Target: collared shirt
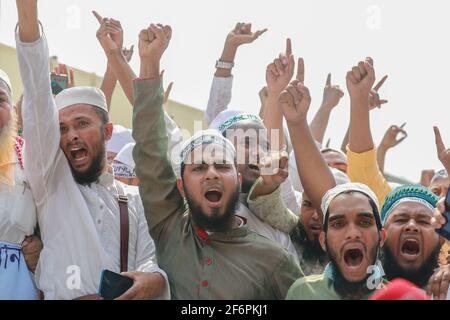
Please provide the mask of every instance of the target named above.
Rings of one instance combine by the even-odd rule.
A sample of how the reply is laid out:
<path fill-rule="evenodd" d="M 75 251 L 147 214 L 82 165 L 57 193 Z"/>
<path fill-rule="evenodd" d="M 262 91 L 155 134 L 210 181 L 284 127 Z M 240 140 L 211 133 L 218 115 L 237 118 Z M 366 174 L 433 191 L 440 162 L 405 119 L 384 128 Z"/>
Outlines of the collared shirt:
<path fill-rule="evenodd" d="M 162 105 L 163 97 L 161 80 L 135 80 L 135 90 L 136 94 L 133 121 L 133 134 L 136 144 L 134 151 L 137 174 L 140 180 L 140 190 L 151 234 L 155 241 L 159 262 L 169 277 L 172 298 L 177 299 L 283 299 L 289 287 L 302 273 L 294 257 L 276 243 L 250 231 L 246 225 L 224 232 L 216 232 L 209 234 L 195 226 L 188 210 L 176 186 L 176 178 L 167 155 L 167 136 L 162 114 Z"/>
<path fill-rule="evenodd" d="M 26 237 L 33 234 L 37 219 L 36 212 L 36 208 L 30 188 L 24 172 L 17 157 L 16 153 L 14 153 L 13 164 L 13 185 L 8 185 L 4 183 L 0 183 L 0 241 L 7 242 L 20 245 Z"/>
<path fill-rule="evenodd" d="M 116 272 L 120 272 L 120 217 L 117 200 L 117 188 L 122 186 L 129 199 L 129 271 L 143 271 L 165 273 L 157 266 L 153 242 L 149 235 L 140 199 L 137 190 L 117 182 L 110 176 L 102 176 L 99 182 L 86 186 L 78 185 L 73 178 L 68 161 L 60 147 L 59 115 L 51 92 L 48 48 L 45 35 L 33 43 L 22 43 L 16 33 L 17 54 L 24 87 L 24 98 L 22 108 L 24 127 L 24 135 L 27 145 L 25 152 L 25 170 L 37 206 L 39 223 L 44 247 L 41 253 L 36 272 L 37 285 L 44 293 L 45 299 L 72 299 L 80 296 L 98 293 L 101 270 L 106 269 Z M 168 284 L 163 297 L 168 298 Z"/>

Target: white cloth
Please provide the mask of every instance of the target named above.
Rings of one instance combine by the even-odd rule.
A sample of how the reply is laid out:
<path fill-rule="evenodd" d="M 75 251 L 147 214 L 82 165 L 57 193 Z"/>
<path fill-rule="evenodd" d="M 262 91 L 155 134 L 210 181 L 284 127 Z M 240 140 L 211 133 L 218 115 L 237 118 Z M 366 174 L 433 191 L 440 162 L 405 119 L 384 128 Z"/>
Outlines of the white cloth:
<path fill-rule="evenodd" d="M 114 159 L 114 160 L 122 163 L 126 165 L 131 169 L 134 170 L 135 168 L 135 163 L 132 154 L 135 143 L 133 142 L 125 145 L 122 149 L 117 155 Z"/>
<path fill-rule="evenodd" d="M 0 80 L 2 80 L 9 88 L 10 92 L 12 92 L 12 87 L 10 79 L 6 72 L 4 72 L 4 71 L 0 69 Z"/>
<path fill-rule="evenodd" d="M 338 185 L 331 189 L 326 192 L 322 199 L 321 205 L 321 209 L 324 215 L 325 215 L 328 210 L 329 206 L 333 199 L 339 195 L 344 192 L 351 191 L 355 191 L 360 192 L 371 198 L 378 208 L 379 208 L 378 198 L 375 194 L 369 187 L 364 184 L 358 183 L 345 183 L 347 184 Z M 325 224 L 325 219 L 324 222 Z"/>
<path fill-rule="evenodd" d="M 87 87 L 79 86 L 77 87 L 69 88 L 62 91 L 55 96 L 55 102 L 59 111 L 67 107 L 78 104 L 85 104 L 94 106 L 108 112 L 107 104 L 105 96 L 102 90 L 94 87 Z"/>
<path fill-rule="evenodd" d="M 120 263 L 119 207 L 117 201 L 117 187 L 123 186 L 126 194 L 130 197 L 129 208 L 130 221 L 129 262 L 129 271 L 142 270 L 161 273 L 166 279 L 166 291 L 162 297 L 168 299 L 169 287 L 165 273 L 157 267 L 154 243 L 150 237 L 141 201 L 136 190 L 115 181 L 112 176 L 102 176 L 99 183 L 92 184 L 91 187 L 79 185 L 74 181 L 68 161 L 60 148 L 59 115 L 51 92 L 48 48 L 45 35 L 33 43 L 22 43 L 16 33 L 16 44 L 20 70 L 24 87 L 24 99 L 22 109 L 24 128 L 24 135 L 28 145 L 25 151 L 25 169 L 37 207 L 39 223 L 44 247 L 41 253 L 36 272 L 37 285 L 44 293 L 46 299 L 72 299 L 83 295 L 98 293 L 101 270 L 106 269 L 118 272 Z"/>
<path fill-rule="evenodd" d="M 29 184 L 15 154 L 14 177 L 14 183 L 12 186 L 3 184 L 0 183 L 0 241 L 21 245 L 26 236 L 33 235 L 37 219 L 37 215 L 36 207 L 30 188 Z"/>
<path fill-rule="evenodd" d="M 210 92 L 207 108 L 205 112 L 205 120 L 208 126 L 210 125 L 212 121 L 216 118 L 219 113 L 227 109 L 228 106 L 231 101 L 232 93 L 233 76 L 229 77 L 214 77 L 211 87 Z"/>
<path fill-rule="evenodd" d="M 132 137 L 132 132 L 130 129 L 126 128 L 121 125 L 113 125 L 113 132 L 110 140 L 108 141 L 107 146 L 107 151 L 110 152 L 117 154 L 121 151 L 123 147 L 129 143 L 134 143 L 134 139 Z"/>

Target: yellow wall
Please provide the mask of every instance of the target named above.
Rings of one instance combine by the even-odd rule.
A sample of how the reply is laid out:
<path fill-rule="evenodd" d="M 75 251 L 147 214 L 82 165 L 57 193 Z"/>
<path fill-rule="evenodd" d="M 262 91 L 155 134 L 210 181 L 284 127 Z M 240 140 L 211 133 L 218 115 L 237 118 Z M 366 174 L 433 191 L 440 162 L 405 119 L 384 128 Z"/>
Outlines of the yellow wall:
<path fill-rule="evenodd" d="M 180 127 L 186 129 L 192 134 L 194 129 L 194 121 L 203 121 L 204 115 L 204 111 L 170 100 L 169 100 L 166 107 L 168 113 Z M 16 102 L 24 89 L 21 82 L 15 49 L 6 45 L 0 44 L 0 68 L 4 70 L 9 76 L 11 80 L 13 88 L 13 97 Z M 131 106 L 119 84 L 117 85 L 113 96 L 110 117 L 112 122 L 116 124 L 120 124 L 131 129 L 132 117 Z M 91 86 L 100 87 L 102 81 L 102 77 L 98 76 L 94 73 L 89 73 L 73 67 L 71 67 L 74 71 L 76 85 Z M 57 65 L 57 57 L 52 57 L 50 61 L 51 66 Z"/>

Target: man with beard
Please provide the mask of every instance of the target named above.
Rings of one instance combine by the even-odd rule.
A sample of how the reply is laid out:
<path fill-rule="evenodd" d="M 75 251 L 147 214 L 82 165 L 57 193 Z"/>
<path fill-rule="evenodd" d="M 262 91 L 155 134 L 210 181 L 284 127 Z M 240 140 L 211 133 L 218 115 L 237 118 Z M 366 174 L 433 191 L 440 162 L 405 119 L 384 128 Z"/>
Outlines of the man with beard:
<path fill-rule="evenodd" d="M 269 239 L 274 240 L 296 257 L 297 253 L 289 236 L 275 221 L 271 221 L 274 212 L 293 223 L 297 224 L 299 218 L 286 207 L 281 195 L 284 183 L 288 183 L 287 160 L 287 154 L 282 152 L 269 151 L 270 147 L 267 140 L 267 131 L 259 116 L 230 110 L 221 112 L 212 122 L 210 128 L 216 129 L 233 144 L 237 152 L 237 165 L 238 171 L 242 178 L 240 201 L 237 214 L 246 218 L 249 229 Z M 265 164 L 272 165 L 279 169 L 276 174 L 270 172 L 272 168 L 265 169 Z"/>
<path fill-rule="evenodd" d="M 42 246 L 40 239 L 33 235 L 36 225 L 36 207 L 23 168 L 23 159 L 22 155 L 24 140 L 17 136 L 17 118 L 12 101 L 12 87 L 9 77 L 4 71 L 0 70 L 0 203 L 0 260 L 5 259 L 0 268 L 0 300 L 8 299 L 38 299 L 38 294 L 34 281 L 34 273 Z"/>
<path fill-rule="evenodd" d="M 322 201 L 322 212 L 325 212 L 323 230 L 320 235 L 320 243 L 323 249 L 327 251 L 330 261 L 323 274 L 310 276 L 297 280 L 289 290 L 286 299 L 291 300 L 299 299 L 304 300 L 314 299 L 335 300 L 353 299 L 352 300 L 368 299 L 375 290 L 381 287 L 383 283 L 381 269 L 377 268 L 379 261 L 377 260 L 379 248 L 383 245 L 385 238 L 385 232 L 382 228 L 381 221 L 377 207 L 377 199 L 374 193 L 365 185 L 356 183 L 350 183 L 335 187 L 327 192 Z"/>
<path fill-rule="evenodd" d="M 156 244 L 159 262 L 166 271 L 170 280 L 171 294 L 174 299 L 283 299 L 289 287 L 302 273 L 293 256 L 274 242 L 248 230 L 245 219 L 236 214 L 240 193 L 240 176 L 237 169 L 235 147 L 216 130 L 200 131 L 184 143 L 181 154 L 181 178 L 177 179 L 167 155 L 168 142 L 163 114 L 163 94 L 159 67 L 161 58 L 171 39 L 171 27 L 151 24 L 149 28 L 142 31 L 140 48 L 141 66 L 140 78 L 135 81 L 135 102 L 133 118 L 133 136 L 136 142 L 133 153 L 136 165 L 136 172 L 140 182 L 140 190 L 151 232 Z"/>
<path fill-rule="evenodd" d="M 105 146 L 112 133 L 112 124 L 109 123 L 105 96 L 99 89 L 88 87 L 75 87 L 63 91 L 54 98 L 51 91 L 48 48 L 45 35 L 39 27 L 36 0 L 17 0 L 19 22 L 16 34 L 17 51 L 24 88 L 23 110 L 24 136 L 27 141 L 25 169 L 37 206 L 39 223 L 44 245 L 36 272 L 37 285 L 47 299 L 99 299 L 95 294 L 99 291 L 100 274 L 105 268 L 114 272 L 131 270 L 122 274 L 133 280 L 133 286 L 119 298 L 124 299 L 136 299 L 169 298 L 168 282 L 164 272 L 157 266 L 153 241 L 150 237 L 140 197 L 137 188 L 128 186 L 115 180 L 113 175 L 108 174 Z"/>
<path fill-rule="evenodd" d="M 418 185 L 406 185 L 397 188 L 386 197 L 385 203 L 381 211 L 383 222 L 387 237 L 385 245 L 382 250 L 381 260 L 383 264 L 384 271 L 388 280 L 390 280 L 400 277 L 410 281 L 419 287 L 425 288 L 434 271 L 438 266 L 438 258 L 441 246 L 439 234 L 435 232 L 431 222 L 438 199 L 435 195 L 426 188 Z"/>
<path fill-rule="evenodd" d="M 302 202 L 298 226 L 297 224 L 290 233 L 298 255 L 301 268 L 305 275 L 321 274 L 329 261 L 328 256 L 322 248 L 320 244 L 319 237 L 322 230 L 323 220 L 323 216 L 313 206 L 311 201 L 306 192 L 303 192 L 302 197 L 303 201 Z M 332 168 L 331 170 L 334 176 L 337 185 L 344 184 L 350 182 L 347 176 L 339 170 Z M 281 215 L 280 220 L 285 219 Z"/>

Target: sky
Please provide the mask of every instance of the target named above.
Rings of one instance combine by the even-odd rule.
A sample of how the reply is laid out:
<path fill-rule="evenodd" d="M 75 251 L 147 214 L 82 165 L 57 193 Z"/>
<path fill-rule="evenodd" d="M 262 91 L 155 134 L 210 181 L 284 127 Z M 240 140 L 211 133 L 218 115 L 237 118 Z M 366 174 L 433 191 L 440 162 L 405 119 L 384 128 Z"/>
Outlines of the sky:
<path fill-rule="evenodd" d="M 174 81 L 171 99 L 202 109 L 206 109 L 215 62 L 220 56 L 226 35 L 237 22 L 252 22 L 254 30 L 268 28 L 267 32 L 252 44 L 239 48 L 233 71 L 234 78 L 233 97 L 230 108 L 258 114 L 260 106 L 258 92 L 265 84 L 265 67 L 284 49 L 286 37 L 292 38 L 294 56 L 305 58 L 305 84 L 311 90 L 312 100 L 309 115 L 310 120 L 320 105 L 327 74 L 332 73 L 332 83 L 340 85 L 346 94 L 332 113 L 324 141 L 331 137 L 331 147 L 339 148 L 349 121 L 349 99 L 345 84 L 345 73 L 365 56 L 373 56 L 377 80 L 386 74 L 390 76 L 380 91 L 380 96 L 390 101 L 384 107 L 371 113 L 371 125 L 374 141 L 378 144 L 389 125 L 407 123 L 408 138 L 388 153 L 385 167 L 387 172 L 419 182 L 421 169 L 439 169 L 443 167 L 437 159 L 432 126 L 439 125 L 444 140 L 450 147 L 450 130 L 447 124 L 450 118 L 449 96 L 450 50 L 449 40 L 450 20 L 447 15 L 450 10 L 450 1 L 440 0 L 417 1 L 393 0 L 287 0 L 283 1 L 265 0 L 175 0 L 153 1 L 131 0 L 39 0 L 39 14 L 47 35 L 51 55 L 56 55 L 61 62 L 103 76 L 107 61 L 95 36 L 98 24 L 90 11 L 96 10 L 102 15 L 120 20 L 124 29 L 125 45 L 137 44 L 139 30 L 154 22 L 172 25 L 173 37 L 162 61 L 166 83 Z M 0 42 L 14 46 L 14 29 L 17 19 L 15 0 L 0 0 Z M 136 52 L 131 63 L 137 73 L 139 69 L 139 58 Z"/>

